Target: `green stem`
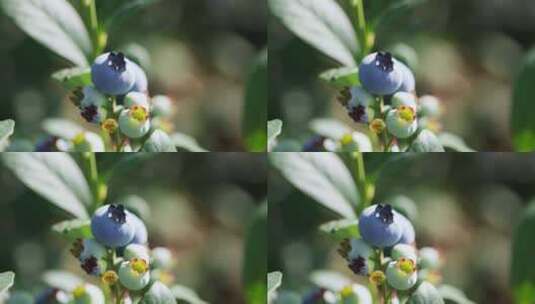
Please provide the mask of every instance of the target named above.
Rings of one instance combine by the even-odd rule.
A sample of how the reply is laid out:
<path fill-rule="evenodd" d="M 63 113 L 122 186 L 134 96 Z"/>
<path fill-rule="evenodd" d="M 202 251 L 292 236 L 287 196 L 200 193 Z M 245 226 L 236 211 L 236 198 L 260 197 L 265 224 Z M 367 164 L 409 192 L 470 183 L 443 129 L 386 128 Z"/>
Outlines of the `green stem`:
<path fill-rule="evenodd" d="M 99 29 L 97 13 L 95 0 L 81 0 L 83 8 L 84 14 L 84 20 L 87 28 L 88 28 L 92 43 L 93 43 L 93 56 L 97 57 L 96 56 L 100 52 L 101 44 L 99 37 Z"/>
<path fill-rule="evenodd" d="M 85 165 L 85 174 L 88 181 L 93 198 L 93 211 L 97 209 L 101 202 L 100 188 L 100 184 L 99 180 L 95 154 L 90 152 L 85 152 L 81 154 Z"/>
<path fill-rule="evenodd" d="M 355 182 L 358 190 L 361 197 L 362 201 L 358 208 L 359 213 L 370 204 L 371 200 L 371 194 L 369 190 L 368 183 L 366 179 L 365 165 L 364 164 L 363 154 L 359 152 L 353 153 L 353 157 L 355 161 Z"/>
<path fill-rule="evenodd" d="M 368 41 L 368 34 L 365 15 L 364 9 L 363 0 L 351 0 L 351 5 L 356 15 L 356 20 L 355 29 L 360 46 L 362 49 L 359 60 L 363 58 L 367 54 L 369 50 Z"/>

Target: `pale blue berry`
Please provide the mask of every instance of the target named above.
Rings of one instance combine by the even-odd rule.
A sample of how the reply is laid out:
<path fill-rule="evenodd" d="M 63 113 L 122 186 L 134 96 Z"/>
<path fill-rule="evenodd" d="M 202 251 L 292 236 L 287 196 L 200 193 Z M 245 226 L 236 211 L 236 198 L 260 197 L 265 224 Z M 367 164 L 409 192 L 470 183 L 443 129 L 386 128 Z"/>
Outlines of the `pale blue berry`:
<path fill-rule="evenodd" d="M 359 218 L 359 228 L 361 236 L 365 241 L 373 246 L 381 248 L 393 246 L 395 244 L 401 239 L 403 228 L 399 221 L 399 214 L 393 210 L 391 206 L 387 204 L 377 204 L 365 208 Z"/>
<path fill-rule="evenodd" d="M 364 58 L 359 66 L 359 75 L 360 81 L 365 90 L 374 95 L 389 95 L 397 91 L 400 87 L 402 83 L 402 74 L 397 63 L 393 58 L 391 54 L 387 52 L 376 52 L 368 55 Z"/>
<path fill-rule="evenodd" d="M 130 61 L 126 59 L 122 53 L 111 52 L 105 53 L 97 57 L 91 67 L 91 76 L 94 86 L 102 93 L 110 95 L 122 95 L 128 93 L 133 88 L 136 78 L 136 74 Z"/>
<path fill-rule="evenodd" d="M 93 235 L 97 241 L 105 246 L 113 248 L 122 247 L 128 244 L 133 240 L 135 232 L 135 227 L 132 221 L 132 215 L 119 204 L 117 205 L 111 204 L 100 207 L 96 210 L 91 220 L 91 228 Z"/>

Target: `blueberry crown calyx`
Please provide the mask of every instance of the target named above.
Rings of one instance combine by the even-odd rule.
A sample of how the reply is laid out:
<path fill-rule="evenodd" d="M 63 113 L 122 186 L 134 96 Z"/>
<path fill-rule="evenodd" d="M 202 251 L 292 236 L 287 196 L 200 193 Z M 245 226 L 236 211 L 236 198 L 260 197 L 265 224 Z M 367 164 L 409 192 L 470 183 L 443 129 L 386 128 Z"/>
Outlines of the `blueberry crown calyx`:
<path fill-rule="evenodd" d="M 122 224 L 126 223 L 126 214 L 124 206 L 120 204 L 115 205 L 111 204 L 108 209 L 107 216 L 117 223 Z"/>
<path fill-rule="evenodd" d="M 389 225 L 393 223 L 393 218 L 394 216 L 392 208 L 389 204 L 378 204 L 376 208 L 374 213 L 376 217 L 380 219 L 384 224 L 388 224 Z"/>
<path fill-rule="evenodd" d="M 124 72 L 126 69 L 126 62 L 124 54 L 120 52 L 111 52 L 108 57 L 108 66 L 109 66 L 114 70 L 118 72 Z"/>
<path fill-rule="evenodd" d="M 375 59 L 376 63 L 375 63 L 377 67 L 381 70 L 385 72 L 389 72 L 393 71 L 394 62 L 393 59 L 392 55 L 388 52 L 378 52 Z"/>

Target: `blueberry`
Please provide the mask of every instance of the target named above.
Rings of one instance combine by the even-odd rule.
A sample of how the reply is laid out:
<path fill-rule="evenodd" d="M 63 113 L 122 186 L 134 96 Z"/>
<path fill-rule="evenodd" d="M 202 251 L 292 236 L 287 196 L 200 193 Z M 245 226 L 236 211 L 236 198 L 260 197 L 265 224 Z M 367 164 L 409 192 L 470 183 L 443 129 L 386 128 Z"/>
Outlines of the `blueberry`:
<path fill-rule="evenodd" d="M 149 115 L 148 111 L 144 107 L 135 105 L 129 109 L 123 110 L 119 116 L 119 127 L 122 133 L 131 138 L 139 138 L 145 135 L 150 129 L 150 124 Z"/>
<path fill-rule="evenodd" d="M 133 244 L 143 244 L 141 245 L 147 244 L 148 240 L 148 234 L 147 229 L 143 221 L 138 217 L 135 214 L 131 213 L 132 220 L 133 226 L 134 224 L 135 232 L 134 237 L 132 241 Z"/>
<path fill-rule="evenodd" d="M 100 288 L 92 284 L 84 284 L 77 287 L 72 291 L 73 299 L 72 304 L 105 304 L 105 298 L 104 294 Z"/>
<path fill-rule="evenodd" d="M 118 272 L 119 280 L 123 286 L 130 290 L 134 290 L 135 291 L 140 290 L 147 286 L 150 280 L 150 275 L 148 263 L 144 260 L 135 258 L 128 261 L 122 262 L 120 266 Z"/>
<path fill-rule="evenodd" d="M 105 258 L 107 253 L 106 248 L 99 243 L 93 239 L 85 239 L 83 240 L 79 239 L 74 242 L 71 252 L 75 257 L 77 257 L 81 264 L 81 268 L 88 274 L 98 276 L 106 269 L 107 264 Z"/>
<path fill-rule="evenodd" d="M 339 250 L 337 251 L 349 262 L 348 266 L 355 274 L 360 275 L 368 275 L 370 268 L 370 263 L 369 259 L 373 253 L 373 249 L 364 241 L 365 240 L 352 238 L 352 239 L 343 241 Z"/>
<path fill-rule="evenodd" d="M 168 287 L 159 281 L 155 281 L 150 287 L 144 294 L 143 297 L 139 303 L 142 304 L 175 304 L 176 302 L 174 295 Z"/>
<path fill-rule="evenodd" d="M 409 245 L 414 243 L 415 241 L 415 231 L 413 226 L 411 222 L 403 215 L 394 211 L 395 212 L 399 215 L 400 223 L 402 227 L 402 236 L 400 240 L 399 241 L 400 244 L 407 244 Z"/>
<path fill-rule="evenodd" d="M 130 260 L 134 258 L 141 259 L 145 260 L 147 263 L 150 261 L 150 257 L 149 250 L 146 246 L 139 244 L 130 244 L 124 249 L 124 253 L 123 256 L 125 260 Z"/>
<path fill-rule="evenodd" d="M 402 80 L 401 85 L 398 90 L 398 91 L 403 92 L 408 92 L 410 93 L 415 91 L 415 79 L 414 75 L 410 69 L 410 68 L 400 61 L 399 61 L 395 59 L 394 60 L 400 71 L 402 75 Z"/>
<path fill-rule="evenodd" d="M 418 127 L 415 110 L 411 107 L 407 106 L 400 106 L 399 108 L 393 109 L 388 112 L 386 118 L 386 125 L 389 132 L 393 135 L 398 138 L 404 139 L 409 137 L 415 133 Z"/>
<path fill-rule="evenodd" d="M 399 260 L 389 262 L 386 269 L 386 278 L 389 285 L 398 290 L 408 290 L 416 284 L 418 276 L 417 277 L 416 265 L 414 261 L 410 259 L 404 258 L 397 259 Z"/>
<path fill-rule="evenodd" d="M 395 260 L 397 260 L 401 258 L 406 258 L 410 259 L 414 261 L 417 261 L 417 252 L 416 250 L 412 245 L 402 244 L 401 243 L 396 245 L 392 248 L 391 255 L 391 257 Z"/>
<path fill-rule="evenodd" d="M 376 247 L 382 248 L 391 246 L 397 243 L 401 238 L 403 230 L 399 220 L 399 214 L 395 212 L 389 204 L 376 204 L 365 208 L 359 218 L 359 228 L 362 238 L 368 243 Z"/>
<path fill-rule="evenodd" d="M 103 95 L 92 86 L 85 86 L 82 91 L 83 98 L 80 102 L 80 111 L 81 115 L 87 122 L 92 123 L 99 124 L 105 119 L 107 115 L 107 111 L 105 106 L 107 102 L 107 98 Z"/>
<path fill-rule="evenodd" d="M 119 204 L 118 205 L 110 204 L 101 207 L 97 209 L 91 220 L 91 228 L 93 235 L 98 242 L 108 247 L 115 248 L 124 246 L 128 244 L 133 240 L 135 233 L 135 227 L 132 221 L 132 215 Z"/>
<path fill-rule="evenodd" d="M 417 105 L 416 96 L 411 93 L 403 92 L 398 92 L 393 95 L 391 99 L 391 103 L 392 107 L 397 108 L 401 106 L 408 106 L 412 108 L 416 111 L 417 107 Z"/>
<path fill-rule="evenodd" d="M 133 86 L 130 91 L 133 92 L 147 93 L 148 91 L 148 83 L 147 76 L 143 69 L 136 63 L 127 59 L 126 59 L 128 63 L 131 67 L 135 75 L 135 81 Z"/>
<path fill-rule="evenodd" d="M 387 52 L 376 52 L 368 55 L 364 58 L 359 66 L 359 75 L 360 81 L 365 90 L 374 95 L 388 95 L 397 91 L 401 87 L 403 77 L 398 62 L 394 60 L 391 54 Z"/>
<path fill-rule="evenodd" d="M 156 268 L 168 269 L 172 267 L 174 263 L 172 252 L 167 248 L 163 247 L 156 247 L 152 249 L 151 253 L 152 259 L 151 264 Z"/>
<path fill-rule="evenodd" d="M 150 106 L 148 97 L 145 93 L 135 92 L 130 92 L 125 96 L 124 101 L 124 105 L 126 108 L 130 108 L 136 105 L 141 106 L 148 110 Z"/>
<path fill-rule="evenodd" d="M 429 247 L 424 247 L 419 250 L 419 258 L 420 258 L 419 262 L 420 268 L 424 269 L 428 269 L 435 270 L 441 267 L 442 262 L 440 257 L 440 253 L 435 248 Z"/>
<path fill-rule="evenodd" d="M 111 52 L 98 56 L 91 67 L 91 75 L 94 86 L 102 93 L 110 95 L 122 95 L 128 93 L 133 88 L 136 78 L 136 74 L 131 62 L 121 53 Z"/>

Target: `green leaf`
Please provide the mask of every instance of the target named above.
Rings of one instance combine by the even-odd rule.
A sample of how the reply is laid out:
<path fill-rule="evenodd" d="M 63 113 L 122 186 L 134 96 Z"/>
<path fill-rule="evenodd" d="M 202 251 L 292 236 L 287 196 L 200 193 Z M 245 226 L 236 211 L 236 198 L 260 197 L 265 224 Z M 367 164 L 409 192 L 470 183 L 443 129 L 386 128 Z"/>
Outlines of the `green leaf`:
<path fill-rule="evenodd" d="M 268 151 L 272 151 L 272 150 L 276 144 L 277 140 L 277 137 L 281 134 L 283 122 L 279 119 L 276 119 L 268 121 L 267 128 L 268 149 Z"/>
<path fill-rule="evenodd" d="M 9 137 L 13 134 L 15 125 L 15 121 L 10 119 L 0 121 L 0 152 L 4 150 L 7 146 L 9 142 Z"/>
<path fill-rule="evenodd" d="M 84 282 L 81 278 L 76 275 L 69 272 L 63 271 L 57 271 L 54 270 L 50 271 L 46 271 L 42 276 L 43 283 L 44 282 L 51 287 L 59 289 L 65 291 L 69 292 L 73 290 L 78 286 Z"/>
<path fill-rule="evenodd" d="M 155 3 L 159 2 L 161 0 L 130 0 L 128 1 L 123 1 L 124 3 L 120 7 L 116 9 L 110 17 L 106 18 L 105 24 L 106 24 L 105 28 L 110 28 L 119 26 L 123 22 L 128 18 L 136 14 L 146 7 Z"/>
<path fill-rule="evenodd" d="M 244 111 L 242 124 L 245 143 L 249 151 L 256 152 L 265 151 L 267 142 L 265 121 L 267 121 L 267 107 L 268 85 L 268 69 L 267 65 L 268 61 L 268 55 L 265 49 L 257 58 L 248 79 L 245 92 Z"/>
<path fill-rule="evenodd" d="M 174 142 L 171 139 L 164 131 L 160 130 L 155 130 L 145 142 L 142 148 L 142 152 L 177 152 Z"/>
<path fill-rule="evenodd" d="M 458 152 L 477 152 L 471 148 L 467 146 L 463 139 L 456 135 L 451 133 L 445 132 L 443 132 L 438 135 L 438 138 L 444 148 Z"/>
<path fill-rule="evenodd" d="M 535 49 L 532 49 L 527 55 L 523 63 L 519 73 L 516 78 L 513 87 L 513 100 L 511 118 L 511 124 L 514 148 L 518 151 L 525 152 L 535 150 L 535 121 L 531 115 L 535 109 L 535 105 L 533 102 L 533 96 L 535 96 L 535 86 L 533 85 L 535 82 Z"/>
<path fill-rule="evenodd" d="M 360 82 L 358 72 L 358 67 L 344 67 L 338 68 L 330 69 L 321 73 L 319 76 L 320 79 L 337 88 L 351 87 L 353 86 L 360 85 Z"/>
<path fill-rule="evenodd" d="M 338 156 L 334 153 L 271 153 L 270 158 L 272 165 L 279 170 L 284 177 L 293 185 L 300 190 L 314 199 L 319 203 L 337 213 L 345 218 L 354 219 L 356 215 L 353 208 L 359 203 L 360 199 L 359 194 L 348 169 Z"/>
<path fill-rule="evenodd" d="M 336 240 L 340 241 L 347 238 L 359 238 L 360 236 L 358 224 L 358 219 L 343 219 L 341 220 L 336 220 L 328 222 L 323 224 L 319 227 L 320 231 L 321 231 L 332 237 Z"/>
<path fill-rule="evenodd" d="M 202 148 L 194 138 L 188 135 L 181 133 L 176 132 L 171 135 L 171 139 L 175 146 L 178 148 L 191 152 L 208 152 L 206 149 Z"/>
<path fill-rule="evenodd" d="M 15 277 L 15 273 L 10 271 L 6 272 L 4 272 L 0 273 L 0 295 L 4 294 L 6 292 L 13 286 Z"/>
<path fill-rule="evenodd" d="M 438 291 L 431 283 L 425 281 L 420 284 L 412 294 L 409 299 L 407 303 L 410 304 L 444 304 L 444 301 Z"/>
<path fill-rule="evenodd" d="M 45 198 L 55 205 L 77 217 L 83 219 L 88 218 L 88 214 L 86 210 L 92 203 L 92 195 L 86 180 L 82 172 L 76 163 L 69 154 L 63 153 L 4 153 L 2 156 L 5 164 L 26 186 Z"/>
<path fill-rule="evenodd" d="M 310 129 L 315 133 L 322 136 L 333 139 L 337 140 L 341 139 L 344 135 L 353 133 L 353 131 L 350 127 L 334 119 L 324 118 L 318 118 L 320 119 L 315 119 L 310 122 Z"/>
<path fill-rule="evenodd" d="M 82 87 L 87 86 L 92 84 L 91 76 L 91 72 L 90 68 L 84 68 L 76 67 L 74 68 L 69 68 L 60 70 L 53 73 L 51 77 L 61 83 L 64 88 L 68 90 L 72 90 L 78 87 Z"/>
<path fill-rule="evenodd" d="M 92 53 L 92 44 L 87 31 L 82 20 L 76 11 L 68 1 L 64 0 L 0 0 L 0 3 L 5 13 L 14 20 L 19 27 L 30 36 L 57 54 L 67 59 L 78 66 L 83 67 L 88 65 L 87 57 Z"/>
<path fill-rule="evenodd" d="M 529 204 L 520 220 L 515 228 L 513 239 L 512 248 L 511 280 L 512 288 L 515 292 L 517 296 L 522 295 L 523 298 L 530 294 L 534 297 L 530 299 L 532 301 L 520 302 L 519 298 L 519 303 L 533 303 L 535 300 L 535 269 L 532 265 L 533 255 L 535 251 L 535 243 L 533 240 L 533 236 L 535 232 L 535 200 Z M 531 290 L 533 292 L 527 292 Z"/>
<path fill-rule="evenodd" d="M 336 60 L 345 66 L 352 67 L 357 65 L 353 56 L 359 53 L 359 46 L 356 39 L 356 35 L 351 22 L 343 10 L 335 0 L 268 0 L 271 11 L 287 28 L 300 38 L 328 56 Z"/>
<path fill-rule="evenodd" d="M 270 303 L 275 297 L 276 292 L 279 287 L 280 287 L 282 283 L 283 274 L 279 271 L 275 271 L 277 272 L 272 272 L 268 273 L 267 278 L 268 298 L 268 303 Z"/>
<path fill-rule="evenodd" d="M 176 299 L 184 301 L 191 304 L 207 304 L 207 302 L 203 301 L 197 293 L 193 290 L 192 289 L 182 285 L 173 285 L 175 286 L 171 287 L 171 291 Z"/>
<path fill-rule="evenodd" d="M 345 287 L 352 284 L 352 281 L 347 277 L 337 272 L 326 270 L 319 270 L 313 272 L 310 276 L 310 281 L 317 286 L 323 288 L 333 291 L 340 291 Z"/>
<path fill-rule="evenodd" d="M 247 303 L 254 304 L 261 304 L 265 303 L 266 297 L 267 249 L 267 203 L 263 203 L 258 209 L 252 221 L 248 227 L 245 239 L 243 271 L 243 279 Z"/>
<path fill-rule="evenodd" d="M 413 141 L 410 146 L 409 151 L 414 152 L 444 152 L 442 145 L 436 135 L 432 132 L 428 130 L 424 129 L 417 136 Z"/>
<path fill-rule="evenodd" d="M 85 130 L 80 126 L 75 123 L 65 119 L 57 118 L 51 118 L 49 119 L 45 119 L 42 124 L 44 131 L 51 135 L 56 136 L 60 138 L 67 139 L 71 139 Z"/>
<path fill-rule="evenodd" d="M 53 231 L 60 234 L 64 237 L 69 240 L 74 240 L 80 238 L 82 239 L 93 238 L 90 225 L 90 220 L 84 220 L 76 219 L 74 220 L 69 220 L 63 221 L 53 225 L 52 228 Z"/>
<path fill-rule="evenodd" d="M 441 295 L 443 299 L 454 303 L 457 304 L 474 304 L 476 303 L 472 301 L 467 298 L 463 291 L 459 290 L 458 288 L 448 285 L 441 285 L 438 289 L 438 290 Z"/>

